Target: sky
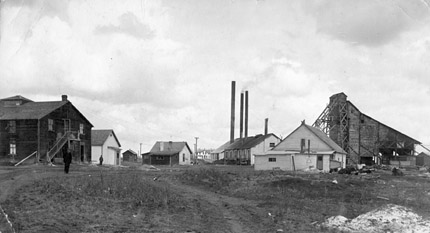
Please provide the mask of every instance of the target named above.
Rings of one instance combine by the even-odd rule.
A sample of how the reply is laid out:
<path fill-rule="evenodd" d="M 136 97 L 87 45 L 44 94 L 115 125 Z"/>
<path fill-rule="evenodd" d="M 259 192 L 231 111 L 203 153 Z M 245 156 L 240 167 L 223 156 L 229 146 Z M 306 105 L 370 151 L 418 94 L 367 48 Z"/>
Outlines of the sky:
<path fill-rule="evenodd" d="M 121 143 L 123 151 L 129 150 L 148 152 L 156 141 L 186 141 L 192 149 L 198 136 L 198 148 L 216 148 L 230 140 L 230 116 L 231 82 L 236 80 L 236 113 L 235 136 L 239 137 L 239 110 L 240 92 L 249 91 L 249 135 L 264 133 L 264 119 L 268 118 L 269 132 L 283 138 L 300 125 L 302 120 L 311 125 L 325 108 L 331 95 L 344 91 L 350 101 L 364 113 L 430 147 L 430 132 L 427 124 L 430 116 L 430 0 L 216 0 L 179 0 L 171 1 L 131 0 L 127 1 L 87 0 L 0 0 L 0 98 L 21 95 L 34 101 L 57 101 L 64 93 L 97 129 L 113 129 Z"/>

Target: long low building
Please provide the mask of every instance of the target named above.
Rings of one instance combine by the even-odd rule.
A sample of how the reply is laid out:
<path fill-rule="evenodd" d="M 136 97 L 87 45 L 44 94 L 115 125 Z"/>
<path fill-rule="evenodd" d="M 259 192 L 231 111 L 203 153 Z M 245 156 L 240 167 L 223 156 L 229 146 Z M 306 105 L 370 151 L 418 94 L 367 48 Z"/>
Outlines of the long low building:
<path fill-rule="evenodd" d="M 223 154 L 224 154 L 224 159 L 232 163 L 245 164 L 250 165 L 254 164 L 254 155 L 263 153 L 271 149 L 277 145 L 281 140 L 274 134 L 270 133 L 265 135 L 261 134 L 249 137 L 235 139 L 233 143 L 227 143 L 222 146 L 222 150 L 216 150 Z"/>

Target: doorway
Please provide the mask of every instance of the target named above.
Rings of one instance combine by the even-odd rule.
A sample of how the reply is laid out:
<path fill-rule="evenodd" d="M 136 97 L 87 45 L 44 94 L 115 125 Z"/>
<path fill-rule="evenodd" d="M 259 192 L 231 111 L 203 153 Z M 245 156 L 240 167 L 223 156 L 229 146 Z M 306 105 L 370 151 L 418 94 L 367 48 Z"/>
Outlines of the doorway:
<path fill-rule="evenodd" d="M 317 169 L 319 170 L 323 170 L 323 157 L 322 155 L 318 155 L 317 158 Z"/>
<path fill-rule="evenodd" d="M 85 152 L 84 154 L 85 150 L 85 145 L 81 145 L 80 148 L 80 158 L 81 162 L 84 162 L 85 158 Z"/>

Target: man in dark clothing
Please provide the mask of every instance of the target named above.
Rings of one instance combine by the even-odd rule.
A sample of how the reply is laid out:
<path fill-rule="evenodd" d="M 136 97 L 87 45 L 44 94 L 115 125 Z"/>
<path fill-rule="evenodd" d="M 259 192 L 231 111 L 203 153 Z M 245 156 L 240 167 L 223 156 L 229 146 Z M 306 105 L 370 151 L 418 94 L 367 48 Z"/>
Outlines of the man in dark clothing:
<path fill-rule="evenodd" d="M 100 161 L 99 165 L 101 166 L 103 163 L 103 156 L 101 155 L 99 159 L 99 163 Z"/>
<path fill-rule="evenodd" d="M 72 161 L 72 155 L 70 151 L 71 150 L 67 150 L 67 151 L 63 156 L 64 166 L 65 164 L 64 168 L 64 172 L 67 174 L 69 171 L 70 164 Z"/>

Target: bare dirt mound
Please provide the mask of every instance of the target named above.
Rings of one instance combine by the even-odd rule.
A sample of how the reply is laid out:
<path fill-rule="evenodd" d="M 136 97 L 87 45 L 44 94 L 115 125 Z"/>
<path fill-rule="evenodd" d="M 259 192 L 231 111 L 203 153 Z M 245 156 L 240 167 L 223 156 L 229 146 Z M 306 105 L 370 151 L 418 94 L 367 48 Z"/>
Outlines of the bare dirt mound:
<path fill-rule="evenodd" d="M 404 233 L 408 232 L 412 233 L 429 232 L 430 226 L 430 220 L 425 220 L 410 209 L 399 205 L 389 204 L 385 206 L 361 215 L 353 219 L 348 219 L 342 216 L 336 216 L 328 218 L 321 226 L 327 228 L 344 232 L 385 232 L 400 232 Z"/>

